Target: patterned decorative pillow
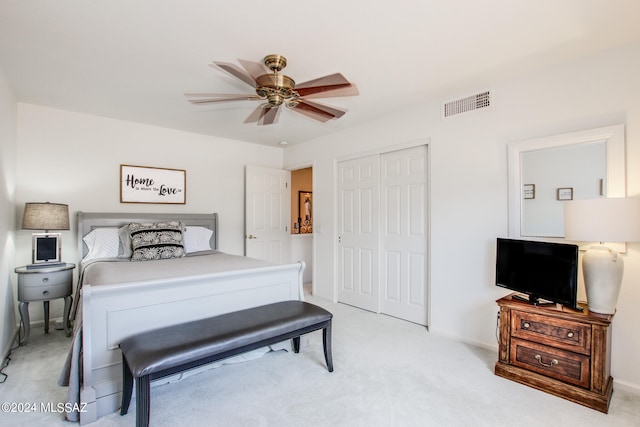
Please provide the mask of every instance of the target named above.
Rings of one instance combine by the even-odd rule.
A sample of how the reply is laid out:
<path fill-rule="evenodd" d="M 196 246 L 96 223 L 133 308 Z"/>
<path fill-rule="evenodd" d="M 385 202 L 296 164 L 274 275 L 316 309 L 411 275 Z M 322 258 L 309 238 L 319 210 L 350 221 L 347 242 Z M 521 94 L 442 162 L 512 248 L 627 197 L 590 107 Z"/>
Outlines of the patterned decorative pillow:
<path fill-rule="evenodd" d="M 178 258 L 185 256 L 183 237 L 184 226 L 182 222 L 178 221 L 165 221 L 167 222 L 147 223 L 132 223 L 128 225 L 129 233 L 131 237 L 132 252 L 131 261 L 139 261 Z"/>

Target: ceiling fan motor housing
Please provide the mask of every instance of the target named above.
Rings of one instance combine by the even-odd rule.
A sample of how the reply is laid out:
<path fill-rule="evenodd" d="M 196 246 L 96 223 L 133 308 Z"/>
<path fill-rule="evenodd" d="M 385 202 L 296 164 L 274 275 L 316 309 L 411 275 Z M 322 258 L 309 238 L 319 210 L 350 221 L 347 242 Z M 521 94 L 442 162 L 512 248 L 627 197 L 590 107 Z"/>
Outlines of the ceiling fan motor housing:
<path fill-rule="evenodd" d="M 267 74 L 257 77 L 256 81 L 257 85 L 256 90 L 257 95 L 268 100 L 269 104 L 273 106 L 281 105 L 284 102 L 298 97 L 297 93 L 294 89 L 295 85 L 295 81 L 288 76 L 274 73 L 275 74 Z"/>

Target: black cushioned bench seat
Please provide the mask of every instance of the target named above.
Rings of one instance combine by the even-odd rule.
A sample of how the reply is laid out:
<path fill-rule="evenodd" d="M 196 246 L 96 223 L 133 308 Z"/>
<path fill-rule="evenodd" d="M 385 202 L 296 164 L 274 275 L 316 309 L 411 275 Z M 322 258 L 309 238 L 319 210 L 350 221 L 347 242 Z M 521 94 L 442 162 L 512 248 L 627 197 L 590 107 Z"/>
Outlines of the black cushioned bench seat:
<path fill-rule="evenodd" d="M 148 426 L 150 411 L 150 381 L 159 378 L 289 339 L 293 339 L 293 349 L 298 354 L 301 335 L 317 330 L 322 329 L 325 361 L 329 372 L 333 371 L 331 348 L 331 326 L 332 314 L 322 308 L 303 301 L 294 300 L 275 303 L 145 332 L 127 338 L 120 343 L 123 357 L 123 389 L 121 415 L 127 414 L 132 395 L 134 378 L 136 383 L 136 423 L 137 427 Z"/>

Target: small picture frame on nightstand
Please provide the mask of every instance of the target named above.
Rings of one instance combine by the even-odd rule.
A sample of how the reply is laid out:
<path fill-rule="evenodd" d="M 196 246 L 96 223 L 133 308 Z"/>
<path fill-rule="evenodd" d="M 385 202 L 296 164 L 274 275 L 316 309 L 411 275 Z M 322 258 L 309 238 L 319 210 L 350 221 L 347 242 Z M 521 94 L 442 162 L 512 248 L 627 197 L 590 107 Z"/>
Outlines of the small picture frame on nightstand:
<path fill-rule="evenodd" d="M 60 233 L 33 233 L 32 238 L 32 245 L 33 249 L 32 256 L 32 265 L 36 267 L 41 266 L 59 266 L 64 264 L 61 261 Z"/>

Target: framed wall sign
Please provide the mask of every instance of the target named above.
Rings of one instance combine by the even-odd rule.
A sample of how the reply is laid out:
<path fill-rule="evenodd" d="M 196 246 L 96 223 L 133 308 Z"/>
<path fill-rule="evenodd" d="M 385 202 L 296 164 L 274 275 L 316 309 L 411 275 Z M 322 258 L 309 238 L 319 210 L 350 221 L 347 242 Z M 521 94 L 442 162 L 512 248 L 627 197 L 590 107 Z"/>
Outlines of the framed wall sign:
<path fill-rule="evenodd" d="M 157 168 L 142 166 L 120 165 L 120 203 L 127 203 L 181 204 L 186 204 L 186 171 L 178 169 Z"/>

